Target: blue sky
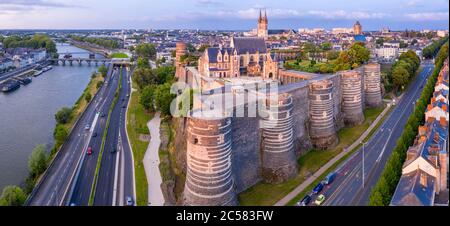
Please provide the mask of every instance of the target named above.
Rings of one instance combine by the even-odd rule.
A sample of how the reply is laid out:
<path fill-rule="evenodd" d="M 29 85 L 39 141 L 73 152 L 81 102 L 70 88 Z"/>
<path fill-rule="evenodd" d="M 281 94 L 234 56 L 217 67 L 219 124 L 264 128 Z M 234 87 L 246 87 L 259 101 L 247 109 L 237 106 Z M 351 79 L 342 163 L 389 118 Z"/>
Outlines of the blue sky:
<path fill-rule="evenodd" d="M 27 29 L 31 28 L 42 29 L 58 29 L 133 28 L 161 28 L 174 29 L 178 28 L 247 30 L 255 27 L 256 20 L 259 8 L 266 8 L 269 19 L 269 29 L 288 28 L 304 28 L 322 27 L 328 29 L 334 27 L 350 27 L 357 19 L 361 22 L 364 30 L 377 30 L 386 26 L 393 30 L 416 29 L 449 29 L 449 0 L 0 0 L 0 29 Z"/>

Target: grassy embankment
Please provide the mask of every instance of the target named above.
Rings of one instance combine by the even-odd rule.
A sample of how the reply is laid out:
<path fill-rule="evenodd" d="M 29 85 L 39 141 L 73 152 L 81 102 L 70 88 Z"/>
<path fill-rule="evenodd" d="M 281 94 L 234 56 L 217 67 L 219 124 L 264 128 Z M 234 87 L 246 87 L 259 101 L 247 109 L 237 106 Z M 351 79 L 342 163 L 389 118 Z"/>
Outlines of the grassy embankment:
<path fill-rule="evenodd" d="M 385 108 L 374 108 L 364 110 L 365 120 L 362 125 L 346 128 L 342 128 L 338 133 L 340 143 L 335 148 L 322 151 L 318 150 L 312 150 L 302 156 L 298 160 L 299 168 L 299 172 L 297 176 L 287 182 L 280 184 L 273 184 L 259 183 L 239 195 L 239 201 L 241 205 L 246 206 L 252 205 L 261 206 L 268 206 L 274 204 L 285 196 L 318 170 L 325 164 L 337 155 L 342 152 L 344 148 L 348 147 L 360 137 L 383 110 Z M 351 152 L 332 166 L 326 173 L 330 172 L 339 165 L 339 163 L 349 156 Z M 318 178 L 319 181 L 324 178 Z"/>
<path fill-rule="evenodd" d="M 153 116 L 153 113 L 148 113 L 139 102 L 140 98 L 140 93 L 137 91 L 133 91 L 130 97 L 130 101 L 128 110 L 127 115 L 127 130 L 129 141 L 133 151 L 136 189 L 136 202 L 138 206 L 147 206 L 148 200 L 148 185 L 144 167 L 143 163 L 143 159 L 146 151 L 150 141 L 144 141 L 139 138 L 141 134 L 147 135 L 150 133 L 147 126 L 147 122 L 150 121 Z M 133 80 L 132 87 L 137 90 L 137 85 Z"/>
<path fill-rule="evenodd" d="M 117 53 L 113 53 L 107 57 L 111 58 L 129 58 L 129 57 L 126 53 L 118 52 Z"/>

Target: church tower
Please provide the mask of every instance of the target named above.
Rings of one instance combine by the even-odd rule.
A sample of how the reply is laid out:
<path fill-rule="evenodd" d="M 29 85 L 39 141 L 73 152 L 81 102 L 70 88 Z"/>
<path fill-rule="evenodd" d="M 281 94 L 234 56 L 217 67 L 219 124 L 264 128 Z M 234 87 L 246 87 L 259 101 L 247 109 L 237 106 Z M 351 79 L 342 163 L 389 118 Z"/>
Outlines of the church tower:
<path fill-rule="evenodd" d="M 266 10 L 264 10 L 264 16 L 262 16 L 262 11 L 260 10 L 258 22 L 257 31 L 257 36 L 259 37 L 266 38 L 268 35 L 268 21 L 267 17 Z"/>
<path fill-rule="evenodd" d="M 353 27 L 354 31 L 354 34 L 357 35 L 361 35 L 362 33 L 362 27 L 359 21 L 357 21 Z"/>

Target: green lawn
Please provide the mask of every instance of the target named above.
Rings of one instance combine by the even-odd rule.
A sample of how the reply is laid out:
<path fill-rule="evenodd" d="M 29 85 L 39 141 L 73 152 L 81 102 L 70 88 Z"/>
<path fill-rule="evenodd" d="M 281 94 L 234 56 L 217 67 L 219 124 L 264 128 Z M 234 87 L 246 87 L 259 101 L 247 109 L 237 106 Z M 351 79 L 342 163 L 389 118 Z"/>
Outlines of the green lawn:
<path fill-rule="evenodd" d="M 272 205 L 285 196 L 318 170 L 325 164 L 337 155 L 342 152 L 344 148 L 349 146 L 360 137 L 360 136 L 369 126 L 383 110 L 383 108 L 365 109 L 365 120 L 363 124 L 349 128 L 344 128 L 339 131 L 338 134 L 340 142 L 335 148 L 323 151 L 317 150 L 312 150 L 302 156 L 298 159 L 299 167 L 299 173 L 296 177 L 289 181 L 278 185 L 262 183 L 262 182 L 250 188 L 239 195 L 239 201 L 242 206 L 268 206 Z M 333 168 L 332 166 L 329 171 Z"/>
<path fill-rule="evenodd" d="M 153 114 L 147 113 L 139 102 L 140 94 L 136 91 L 132 93 L 130 98 L 130 102 L 127 115 L 127 132 L 129 137 L 129 141 L 132 147 L 134 162 L 136 190 L 136 199 L 137 205 L 142 206 L 147 206 L 148 200 L 148 187 L 147 180 L 143 163 L 143 159 L 149 143 L 148 141 L 144 142 L 144 141 L 139 140 L 139 134 L 149 134 L 149 131 L 146 125 L 149 120 L 153 117 Z M 137 86 L 133 81 L 133 87 L 137 87 Z"/>
<path fill-rule="evenodd" d="M 129 58 L 129 57 L 126 53 L 116 52 L 118 53 L 112 53 L 110 56 L 109 54 L 109 58 Z"/>
<path fill-rule="evenodd" d="M 311 65 L 311 61 L 307 60 L 303 60 L 297 65 L 295 60 L 289 60 L 291 61 L 286 61 L 285 65 L 286 69 L 301 71 L 313 73 L 331 73 L 333 68 L 333 66 L 332 61 L 328 62 L 317 62 L 313 65 Z"/>

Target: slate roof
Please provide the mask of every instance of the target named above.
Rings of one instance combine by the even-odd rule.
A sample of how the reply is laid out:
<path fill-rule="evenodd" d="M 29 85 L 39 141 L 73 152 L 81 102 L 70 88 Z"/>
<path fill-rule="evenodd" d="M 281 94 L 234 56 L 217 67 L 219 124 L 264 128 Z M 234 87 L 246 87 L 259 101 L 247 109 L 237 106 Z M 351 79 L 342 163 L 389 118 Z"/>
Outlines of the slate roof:
<path fill-rule="evenodd" d="M 263 54 L 267 53 L 267 48 L 265 42 L 263 38 L 249 37 L 233 37 L 232 43 L 233 43 L 238 55 L 245 54 L 248 52 L 251 54 L 255 54 L 257 52 Z"/>
<path fill-rule="evenodd" d="M 366 38 L 365 35 L 354 35 L 354 39 L 355 41 L 366 42 Z"/>
<path fill-rule="evenodd" d="M 390 205 L 393 206 L 432 206 L 434 201 L 435 189 L 435 178 L 429 175 L 423 171 L 419 169 L 408 174 L 403 174 L 398 184 L 395 192 L 392 198 Z M 421 186 L 420 179 L 421 175 L 426 176 L 427 180 L 427 186 Z"/>
<path fill-rule="evenodd" d="M 223 56 L 227 51 L 230 56 L 233 54 L 233 49 L 231 48 L 225 48 L 211 47 L 206 49 L 207 52 L 210 64 L 211 63 L 217 63 L 217 57 L 219 50 Z"/>

